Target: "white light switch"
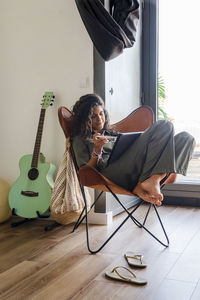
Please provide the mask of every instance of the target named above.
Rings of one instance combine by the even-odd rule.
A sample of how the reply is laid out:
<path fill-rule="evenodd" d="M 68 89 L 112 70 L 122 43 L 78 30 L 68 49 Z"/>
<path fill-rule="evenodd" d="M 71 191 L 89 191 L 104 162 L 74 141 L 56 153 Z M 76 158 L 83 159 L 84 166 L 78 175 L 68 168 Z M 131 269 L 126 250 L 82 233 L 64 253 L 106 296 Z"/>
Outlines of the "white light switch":
<path fill-rule="evenodd" d="M 79 87 L 82 88 L 89 88 L 90 82 L 89 76 L 88 76 L 84 78 L 83 77 L 80 81 L 80 83 Z"/>

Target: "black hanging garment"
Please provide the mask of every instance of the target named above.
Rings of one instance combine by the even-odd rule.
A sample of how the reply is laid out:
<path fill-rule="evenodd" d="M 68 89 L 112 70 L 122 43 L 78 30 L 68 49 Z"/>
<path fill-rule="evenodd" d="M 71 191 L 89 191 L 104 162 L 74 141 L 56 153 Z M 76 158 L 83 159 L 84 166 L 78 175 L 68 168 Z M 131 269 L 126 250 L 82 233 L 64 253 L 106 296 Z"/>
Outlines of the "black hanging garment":
<path fill-rule="evenodd" d="M 138 22 L 139 16 L 139 4 L 138 0 L 110 0 L 110 13 L 106 10 L 103 4 L 104 0 L 75 0 L 80 14 L 82 19 L 89 34 L 95 46 L 99 53 L 106 62 L 116 57 L 122 53 L 124 48 L 129 48 L 133 46 L 135 41 L 136 31 L 136 26 Z"/>

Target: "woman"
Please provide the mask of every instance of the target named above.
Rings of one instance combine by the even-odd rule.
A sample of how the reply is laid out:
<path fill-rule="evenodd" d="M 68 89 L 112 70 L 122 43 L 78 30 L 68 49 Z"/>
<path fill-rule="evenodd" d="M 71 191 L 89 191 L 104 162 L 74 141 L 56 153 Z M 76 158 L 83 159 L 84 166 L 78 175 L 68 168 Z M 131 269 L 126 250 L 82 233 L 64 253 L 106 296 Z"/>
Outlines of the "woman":
<path fill-rule="evenodd" d="M 188 132 L 182 132 L 174 136 L 173 124 L 165 120 L 161 120 L 156 122 L 139 136 L 134 143 L 130 145 L 118 160 L 107 165 L 108 160 L 113 147 L 114 143 L 109 141 L 105 136 L 117 136 L 117 132 L 115 132 L 109 124 L 109 119 L 102 100 L 97 94 L 87 94 L 79 99 L 75 104 L 72 111 L 74 123 L 72 135 L 72 143 L 76 158 L 79 167 L 86 164 L 95 168 L 105 176 L 117 184 L 132 192 L 144 200 L 158 205 L 162 205 L 163 196 L 160 190 L 161 184 L 170 173 L 178 173 L 186 176 L 187 167 L 195 146 L 195 140 Z"/>

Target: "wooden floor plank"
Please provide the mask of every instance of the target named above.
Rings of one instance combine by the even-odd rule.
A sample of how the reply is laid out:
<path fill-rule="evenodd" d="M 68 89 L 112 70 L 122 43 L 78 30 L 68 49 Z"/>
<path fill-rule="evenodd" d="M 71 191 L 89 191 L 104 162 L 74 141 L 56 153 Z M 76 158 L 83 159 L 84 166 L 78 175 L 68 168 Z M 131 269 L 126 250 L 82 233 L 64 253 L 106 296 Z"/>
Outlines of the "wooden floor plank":
<path fill-rule="evenodd" d="M 24 261 L 25 260 L 27 260 L 27 257 L 34 255 L 43 251 L 55 243 L 50 240 L 46 239 L 46 240 L 33 239 L 33 241 L 29 240 L 28 242 L 24 243 L 23 242 L 21 246 L 13 247 L 12 251 L 10 251 L 6 253 L 0 257 L 0 271 L 3 272 L 8 269 L 14 266 L 14 265 Z"/>
<path fill-rule="evenodd" d="M 146 297 L 140 300 L 162 300 L 178 300 L 176 299 L 186 300 L 190 299 L 194 289 L 196 285 L 192 282 L 177 281 L 171 280 L 166 280 L 168 279 L 164 280 L 163 281 L 151 298 L 150 297 Z"/>
<path fill-rule="evenodd" d="M 51 299 L 51 295 L 54 295 L 53 300 L 62 299 L 71 299 L 73 296 L 75 294 L 92 280 L 99 274 L 112 259 L 112 255 L 106 254 L 99 254 L 97 255 L 89 255 L 85 260 L 70 271 L 48 285 L 40 291 L 35 293 L 31 296 L 33 300 L 34 299 L 40 300 L 47 299 Z"/>
<path fill-rule="evenodd" d="M 142 287 L 137 286 L 133 286 L 129 284 L 125 284 L 125 289 L 123 284 L 115 282 L 114 283 L 110 281 L 105 282 L 97 281 L 99 280 L 94 280 L 87 286 L 82 290 L 77 293 L 71 300 L 103 300 L 113 300 L 120 299 L 133 300 L 135 295 L 137 295 L 137 291 L 139 294 Z"/>
<path fill-rule="evenodd" d="M 196 221 L 195 217 L 194 217 L 198 211 L 194 208 L 189 210 L 188 209 L 188 214 L 184 214 L 184 218 L 181 218 L 181 223 L 177 224 L 176 225 L 174 229 L 172 234 L 170 234 L 170 241 L 171 243 L 170 247 L 170 251 L 174 252 L 178 252 L 180 253 L 184 251 L 188 244 L 193 238 L 200 228 L 200 222 L 199 225 Z"/>
<path fill-rule="evenodd" d="M 31 275 L 39 270 L 39 269 L 43 267 L 43 265 L 35 262 L 28 261 L 24 261 L 17 265 L 0 274 L 0 295 L 4 292 L 9 289 L 16 284 L 21 281 L 28 278 Z"/>
<path fill-rule="evenodd" d="M 200 230 L 199 230 L 190 242 L 183 253 L 179 258 L 174 267 L 168 275 L 166 279 L 179 280 L 197 283 L 200 277 L 200 262 L 199 258 L 200 248 Z"/>
<path fill-rule="evenodd" d="M 73 225 L 61 226 L 49 232 L 44 232 L 44 227 L 49 225 L 51 221 L 39 219 L 15 228 L 10 228 L 10 221 L 0 225 L 0 299 L 5 300 L 27 300 L 31 299 L 54 300 L 58 299 L 89 300 L 99 299 L 108 300 L 163 300 L 168 299 L 199 300 L 200 288 L 200 265 L 199 261 L 200 243 L 200 209 L 174 206 L 163 206 L 158 209 L 170 239 L 170 245 L 167 249 L 161 245 L 142 229 L 139 228 L 129 219 L 116 235 L 101 252 L 95 255 L 89 254 L 86 245 L 85 224 L 82 225 L 72 234 Z M 140 287 L 122 282 L 109 279 L 105 277 L 105 272 L 119 265 L 128 267 L 138 276 L 145 277 L 149 283 L 145 286 Z M 95 248 L 107 237 L 127 215 L 123 213 L 114 218 L 114 222 L 109 226 L 102 226 L 94 225 L 90 226 L 91 245 Z M 143 255 L 148 267 L 141 270 L 131 268 L 123 256 L 129 250 Z M 163 239 L 162 232 L 154 211 L 152 209 L 146 225 Z M 138 220 L 143 221 L 148 205 L 143 205 L 136 213 Z"/>
<path fill-rule="evenodd" d="M 145 287 L 137 287 L 136 290 L 134 285 L 131 294 L 136 299 L 140 300 L 142 296 L 143 297 L 149 296 L 155 292 L 157 288 L 161 283 L 167 275 L 176 262 L 180 254 L 175 253 L 171 253 L 167 251 L 159 252 L 161 251 L 148 251 L 145 253 L 144 251 L 143 253 L 148 266 L 144 269 L 136 269 L 129 266 L 123 255 L 119 257 L 96 277 L 96 279 L 105 283 L 109 281 L 112 282 L 114 281 L 107 279 L 104 275 L 106 271 L 111 271 L 114 267 L 119 266 L 124 266 L 132 270 L 136 275 L 147 279 L 148 283 Z M 122 282 L 123 283 L 116 282 L 117 285 L 121 284 L 122 291 L 127 288 L 127 284 Z"/>
<path fill-rule="evenodd" d="M 61 276 L 75 267 L 87 258 L 89 255 L 86 250 L 82 251 L 81 249 L 77 249 L 77 250 L 67 254 L 54 261 L 50 264 L 40 270 L 36 273 L 33 273 L 31 277 L 19 282 L 5 293 L 4 294 L 5 299 L 9 299 L 13 297 L 17 294 L 25 298 L 41 289 L 49 284 Z"/>
<path fill-rule="evenodd" d="M 189 300 L 199 300 L 200 296 L 200 280 L 199 280 L 194 290 L 192 296 L 191 294 L 191 299 Z"/>

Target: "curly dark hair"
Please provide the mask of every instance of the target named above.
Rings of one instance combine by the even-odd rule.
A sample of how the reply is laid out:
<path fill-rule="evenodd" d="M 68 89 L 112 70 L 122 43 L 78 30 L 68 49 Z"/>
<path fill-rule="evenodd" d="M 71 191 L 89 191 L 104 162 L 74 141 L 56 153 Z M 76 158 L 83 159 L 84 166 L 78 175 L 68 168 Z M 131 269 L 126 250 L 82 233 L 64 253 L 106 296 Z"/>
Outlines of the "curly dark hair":
<path fill-rule="evenodd" d="M 103 130 L 112 130 L 112 129 L 109 123 L 109 117 L 107 112 L 104 106 L 104 103 L 102 99 L 99 95 L 95 94 L 86 94 L 86 95 L 79 97 L 81 98 L 77 101 L 73 107 L 72 111 L 73 119 L 73 123 L 72 136 L 74 136 L 80 134 L 84 137 L 90 137 L 92 134 L 92 118 L 93 108 L 100 105 L 103 108 L 105 116 L 105 122 Z"/>

